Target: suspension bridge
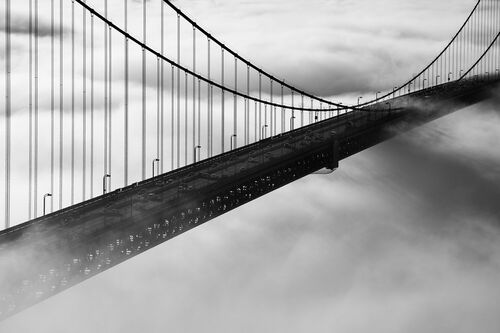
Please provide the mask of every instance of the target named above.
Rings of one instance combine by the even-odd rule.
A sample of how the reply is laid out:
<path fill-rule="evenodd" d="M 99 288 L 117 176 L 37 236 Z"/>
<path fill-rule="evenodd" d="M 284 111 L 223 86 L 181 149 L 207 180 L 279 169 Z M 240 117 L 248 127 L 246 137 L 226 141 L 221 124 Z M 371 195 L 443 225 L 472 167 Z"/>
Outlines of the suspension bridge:
<path fill-rule="evenodd" d="M 349 105 L 311 94 L 271 74 L 243 57 L 214 37 L 168 0 L 132 2 L 128 1 L 30 0 L 21 3 L 4 0 L 4 100 L 2 110 L 3 199 L 2 206 L 5 228 L 0 235 L 0 319 L 8 317 L 165 241 L 300 178 L 324 168 L 335 170 L 341 160 L 414 127 L 490 97 L 491 90 L 500 82 L 500 0 L 478 0 L 472 7 L 463 24 L 439 54 L 416 75 L 376 93 L 376 97 Z M 19 188 L 20 179 L 27 180 L 27 189 Z M 19 58 L 14 50 L 26 50 Z M 18 19 L 27 13 L 27 22 Z"/>

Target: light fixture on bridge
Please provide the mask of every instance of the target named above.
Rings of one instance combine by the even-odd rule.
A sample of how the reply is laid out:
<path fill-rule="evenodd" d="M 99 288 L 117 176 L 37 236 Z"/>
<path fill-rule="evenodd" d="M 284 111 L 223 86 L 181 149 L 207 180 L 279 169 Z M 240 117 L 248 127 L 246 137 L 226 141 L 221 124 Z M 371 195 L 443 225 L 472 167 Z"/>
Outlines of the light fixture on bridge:
<path fill-rule="evenodd" d="M 360 100 L 364 98 L 361 96 L 359 97 L 358 98 L 357 105 L 360 105 Z"/>
<path fill-rule="evenodd" d="M 268 125 L 266 124 L 262 126 L 261 131 L 261 137 L 262 139 L 266 139 L 267 133 L 266 129 L 268 128 Z"/>
<path fill-rule="evenodd" d="M 160 160 L 159 158 L 155 158 L 152 162 L 152 177 L 155 177 L 155 164 L 158 164 L 157 169 L 158 172 L 157 172 L 159 175 L 159 164 Z"/>
<path fill-rule="evenodd" d="M 197 152 L 199 148 L 201 151 L 202 146 L 200 145 L 198 145 L 194 147 L 193 154 L 193 163 L 196 163 L 197 159 Z M 198 159 L 199 161 L 199 158 Z"/>
<path fill-rule="evenodd" d="M 230 140 L 230 150 L 233 150 L 233 139 L 234 141 L 234 148 L 236 148 L 236 142 L 237 136 L 238 135 L 235 134 L 231 135 Z"/>
<path fill-rule="evenodd" d="M 106 194 L 107 192 L 106 179 L 109 178 L 110 180 L 111 176 L 110 174 L 105 174 L 103 177 L 103 194 Z"/>
<path fill-rule="evenodd" d="M 44 193 L 43 200 L 43 215 L 46 215 L 46 198 L 48 197 L 52 197 L 52 194 L 50 193 L 46 193 L 45 195 Z"/>

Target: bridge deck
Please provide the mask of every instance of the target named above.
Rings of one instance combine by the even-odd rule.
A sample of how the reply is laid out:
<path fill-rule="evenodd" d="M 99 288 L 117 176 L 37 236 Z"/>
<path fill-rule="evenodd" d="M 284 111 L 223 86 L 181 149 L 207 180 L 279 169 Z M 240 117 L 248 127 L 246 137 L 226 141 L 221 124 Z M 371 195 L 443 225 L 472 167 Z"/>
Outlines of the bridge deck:
<path fill-rule="evenodd" d="M 495 81 L 465 81 L 454 82 L 390 100 L 390 111 L 385 102 L 373 105 L 361 111 L 355 111 L 255 143 L 127 187 L 57 212 L 0 232 L 0 319 L 59 292 L 211 219 L 324 167 L 335 168 L 339 161 L 408 129 L 488 97 L 489 88 Z"/>

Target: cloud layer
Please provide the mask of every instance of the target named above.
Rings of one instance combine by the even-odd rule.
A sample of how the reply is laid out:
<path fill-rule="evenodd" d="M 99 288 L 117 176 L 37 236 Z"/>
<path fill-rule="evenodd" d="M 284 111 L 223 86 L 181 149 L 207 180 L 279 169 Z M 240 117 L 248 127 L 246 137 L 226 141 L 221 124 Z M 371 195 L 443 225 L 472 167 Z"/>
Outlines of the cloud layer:
<path fill-rule="evenodd" d="M 312 175 L 172 240 L 1 323 L 0 332 L 74 333 L 101 332 L 330 332 L 430 332 L 457 333 L 476 332 L 495 333 L 500 329 L 498 314 L 500 266 L 500 213 L 497 202 L 500 195 L 500 156 L 498 152 L 500 117 L 498 99 L 453 114 L 343 161 L 339 170 L 328 176 Z M 407 77 L 433 57 L 455 31 L 473 4 L 464 0 L 441 2 L 388 0 L 368 1 L 283 1 L 192 0 L 175 2 L 203 26 L 251 60 L 309 91 L 325 95 L 354 94 L 373 91 Z"/>

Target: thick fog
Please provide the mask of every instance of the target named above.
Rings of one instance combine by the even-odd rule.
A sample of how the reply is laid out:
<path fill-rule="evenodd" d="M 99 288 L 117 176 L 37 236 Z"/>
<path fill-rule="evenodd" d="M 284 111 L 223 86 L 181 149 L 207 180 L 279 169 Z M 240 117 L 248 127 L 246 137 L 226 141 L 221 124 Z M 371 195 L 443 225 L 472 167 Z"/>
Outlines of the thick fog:
<path fill-rule="evenodd" d="M 353 333 L 370 331 L 375 333 L 424 332 L 459 333 L 477 332 L 496 333 L 500 330 L 500 286 L 500 148 L 500 96 L 493 100 L 464 109 L 342 161 L 339 169 L 330 175 L 311 175 L 184 234 L 0 323 L 1 333 L 174 332 L 330 332 Z M 174 3 L 187 10 L 199 24 L 266 69 L 309 91 L 326 95 L 369 93 L 406 78 L 432 58 L 462 23 L 475 1 L 456 0 L 443 2 L 399 0 L 355 1 L 307 1 L 179 0 Z"/>

